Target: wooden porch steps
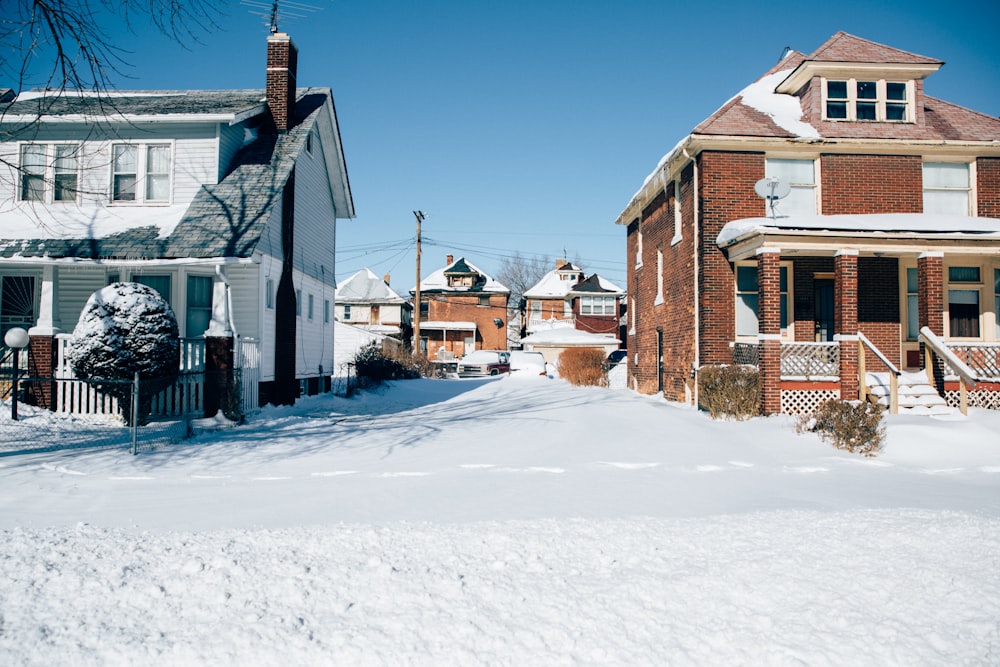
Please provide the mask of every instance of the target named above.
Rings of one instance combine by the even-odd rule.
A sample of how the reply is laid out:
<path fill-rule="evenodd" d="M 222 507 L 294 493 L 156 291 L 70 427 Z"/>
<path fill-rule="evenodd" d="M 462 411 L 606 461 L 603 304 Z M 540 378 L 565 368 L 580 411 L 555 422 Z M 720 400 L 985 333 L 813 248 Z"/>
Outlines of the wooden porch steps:
<path fill-rule="evenodd" d="M 958 409 L 948 406 L 946 401 L 928 381 L 926 373 L 922 371 L 902 372 L 898 379 L 899 401 L 899 413 L 921 415 L 950 415 L 961 414 Z M 870 389 L 870 399 L 888 410 L 890 398 L 890 380 L 888 372 L 880 373 L 869 372 L 865 376 Z"/>

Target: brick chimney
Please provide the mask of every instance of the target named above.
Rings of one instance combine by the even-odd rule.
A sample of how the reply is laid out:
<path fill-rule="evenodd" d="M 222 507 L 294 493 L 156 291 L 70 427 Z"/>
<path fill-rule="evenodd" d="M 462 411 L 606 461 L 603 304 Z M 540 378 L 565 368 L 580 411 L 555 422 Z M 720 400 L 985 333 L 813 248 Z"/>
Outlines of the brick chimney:
<path fill-rule="evenodd" d="M 286 133 L 293 123 L 293 114 L 296 96 L 297 48 L 286 33 L 276 33 L 268 36 L 267 59 L 266 100 L 277 130 Z"/>
<path fill-rule="evenodd" d="M 386 285 L 390 285 L 390 275 L 389 273 L 385 273 L 383 278 L 384 282 Z"/>
<path fill-rule="evenodd" d="M 447 260 L 445 264 L 449 266 L 454 262 L 453 255 L 449 254 L 446 257 Z"/>

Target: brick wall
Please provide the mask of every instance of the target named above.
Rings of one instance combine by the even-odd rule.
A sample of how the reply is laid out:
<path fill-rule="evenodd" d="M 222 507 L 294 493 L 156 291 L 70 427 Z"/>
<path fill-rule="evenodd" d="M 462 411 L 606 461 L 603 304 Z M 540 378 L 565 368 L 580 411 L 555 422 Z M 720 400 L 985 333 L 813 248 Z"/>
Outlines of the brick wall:
<path fill-rule="evenodd" d="M 922 213 L 922 161 L 920 156 L 850 155 L 838 155 L 826 154 L 821 156 L 821 172 L 822 211 L 824 215 L 870 213 Z"/>
<path fill-rule="evenodd" d="M 507 304 L 508 296 L 504 294 L 480 292 L 461 294 L 424 292 L 421 296 L 428 304 L 428 314 L 424 321 L 466 321 L 473 322 L 477 325 L 476 342 L 477 349 L 507 349 Z M 449 345 L 448 347 L 457 353 L 465 352 L 461 346 Z M 489 297 L 489 305 L 480 305 L 479 296 Z M 495 317 L 502 320 L 502 325 L 498 328 L 494 321 Z M 426 332 L 421 329 L 421 337 L 427 337 L 430 332 Z M 430 349 L 429 354 L 433 355 L 436 350 Z M 456 332 L 455 338 L 463 337 Z"/>
<path fill-rule="evenodd" d="M 978 208 L 977 214 L 983 217 L 1000 218 L 1000 158 L 979 158 L 976 164 Z"/>
<path fill-rule="evenodd" d="M 903 365 L 904 361 L 901 356 L 900 293 L 898 260 L 894 258 L 861 257 L 858 262 L 858 329 L 867 337 L 897 366 Z M 881 370 L 881 364 L 870 351 L 866 351 L 866 361 L 870 370 Z"/>
<path fill-rule="evenodd" d="M 691 370 L 694 359 L 694 319 L 693 240 L 694 200 L 693 167 L 682 171 L 680 181 L 679 204 L 682 227 L 680 242 L 674 243 L 676 215 L 674 183 L 669 181 L 642 213 L 643 260 L 641 269 L 635 269 L 638 223 L 629 224 L 627 255 L 629 298 L 635 300 L 636 310 L 630 313 L 629 329 L 636 332 L 628 338 L 629 368 L 639 392 L 655 393 L 662 382 L 664 397 L 682 402 L 691 391 Z M 662 331 L 663 376 L 658 378 L 658 339 Z M 662 294 L 658 294 L 658 249 L 662 254 Z"/>
<path fill-rule="evenodd" d="M 732 351 L 730 344 L 734 337 L 734 300 L 735 296 L 733 270 L 727 259 L 716 244 L 717 235 L 727 222 L 736 219 L 763 216 L 766 206 L 754 191 L 754 183 L 764 176 L 764 155 L 760 153 L 727 153 L 706 151 L 699 155 L 701 214 L 701 228 L 699 238 L 701 253 L 699 272 L 701 321 L 700 330 L 701 364 L 732 363 Z"/>

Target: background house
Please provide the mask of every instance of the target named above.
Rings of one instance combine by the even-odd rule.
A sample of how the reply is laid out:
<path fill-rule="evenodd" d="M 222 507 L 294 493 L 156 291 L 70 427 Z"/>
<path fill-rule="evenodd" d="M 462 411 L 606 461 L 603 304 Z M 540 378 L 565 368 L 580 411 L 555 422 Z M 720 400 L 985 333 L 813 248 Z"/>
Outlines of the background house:
<path fill-rule="evenodd" d="M 510 290 L 462 258 L 456 260 L 448 254 L 446 265 L 422 280 L 420 284 L 419 316 L 420 348 L 429 357 L 448 354 L 458 357 L 477 349 L 507 350 L 507 308 Z M 415 288 L 410 293 L 416 295 Z"/>
<path fill-rule="evenodd" d="M 143 282 L 159 291 L 172 305 L 185 340 L 184 369 L 212 373 L 250 365 L 256 373 L 245 385 L 255 403 L 291 403 L 301 392 L 314 393 L 326 386 L 333 363 L 333 312 L 336 219 L 353 218 L 354 209 L 331 89 L 296 87 L 297 49 L 287 35 L 279 33 L 267 38 L 266 88 L 257 90 L 201 91 L 120 91 L 103 100 L 82 92 L 27 92 L 2 103 L 3 172 L 0 176 L 0 307 L 3 328 L 22 325 L 31 333 L 30 370 L 35 377 L 67 376 L 60 351 L 90 293 L 116 280 Z M 206 388 L 205 411 L 212 415 L 223 387 Z M 59 410 L 58 398 L 43 391 L 33 400 Z"/>
<path fill-rule="evenodd" d="M 952 393 L 956 368 L 937 361 L 926 367 L 924 326 L 976 372 L 980 404 L 1000 406 L 1000 370 L 997 363 L 1000 341 L 1000 120 L 926 95 L 923 80 L 938 70 L 943 62 L 839 32 L 808 56 L 791 50 L 777 64 L 706 119 L 661 160 L 616 221 L 627 228 L 629 302 L 629 375 L 635 389 L 677 400 L 695 400 L 695 371 L 707 364 L 756 363 L 762 371 L 764 413 L 808 411 L 823 399 L 864 395 L 869 379 L 859 368 L 894 374 L 904 369 L 923 370 L 935 390 Z"/>
<path fill-rule="evenodd" d="M 595 273 L 587 278 L 581 269 L 572 263 L 560 259 L 556 261 L 556 268 L 549 272 L 524 293 L 524 308 L 522 337 L 543 329 L 548 329 L 553 322 L 565 323 L 582 331 L 613 336 L 618 336 L 621 321 L 620 304 L 624 291 L 606 279 Z"/>
<path fill-rule="evenodd" d="M 388 275 L 381 279 L 367 268 L 356 273 L 338 285 L 336 292 L 336 320 L 377 334 L 394 337 L 409 347 L 412 336 L 412 317 L 413 307 L 409 300 L 401 296 L 390 287 Z"/>

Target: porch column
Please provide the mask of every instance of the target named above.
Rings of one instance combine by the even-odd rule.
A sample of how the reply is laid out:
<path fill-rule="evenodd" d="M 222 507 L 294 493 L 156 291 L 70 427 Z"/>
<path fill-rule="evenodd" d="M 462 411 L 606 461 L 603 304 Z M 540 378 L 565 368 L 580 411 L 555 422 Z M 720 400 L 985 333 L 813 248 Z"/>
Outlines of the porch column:
<path fill-rule="evenodd" d="M 213 286 L 212 317 L 208 328 L 205 332 L 205 354 L 204 415 L 211 418 L 221 409 L 223 413 L 232 412 L 231 400 L 235 393 L 234 362 L 234 346 L 235 338 L 229 311 L 229 286 L 224 274 L 218 271 Z"/>
<path fill-rule="evenodd" d="M 840 396 L 841 400 L 856 400 L 859 396 L 858 367 L 858 260 L 859 252 L 855 250 L 841 250 L 834 255 L 835 275 L 835 311 L 834 315 L 835 333 L 835 340 L 839 341 L 839 358 Z"/>
<path fill-rule="evenodd" d="M 762 248 L 757 251 L 758 293 L 758 318 L 759 366 L 761 377 L 761 413 L 765 415 L 778 413 L 781 409 L 780 401 L 781 387 L 781 365 L 780 358 L 781 348 L 780 249 Z"/>
<path fill-rule="evenodd" d="M 28 329 L 30 340 L 28 351 L 28 372 L 31 377 L 54 378 L 58 362 L 58 342 L 55 336 L 62 332 L 59 311 L 59 272 L 56 266 L 48 264 L 43 266 L 38 316 L 35 325 Z M 27 396 L 38 407 L 51 410 L 56 410 L 55 382 L 32 383 L 26 387 Z"/>
<path fill-rule="evenodd" d="M 918 277 L 918 323 L 920 328 L 926 326 L 939 337 L 944 338 L 943 252 L 926 252 L 918 255 L 917 263 Z M 943 361 L 936 356 L 937 362 L 934 368 L 925 368 L 926 373 L 939 392 L 943 394 Z M 921 342 L 920 347 L 921 359 L 927 359 L 925 345 Z"/>

